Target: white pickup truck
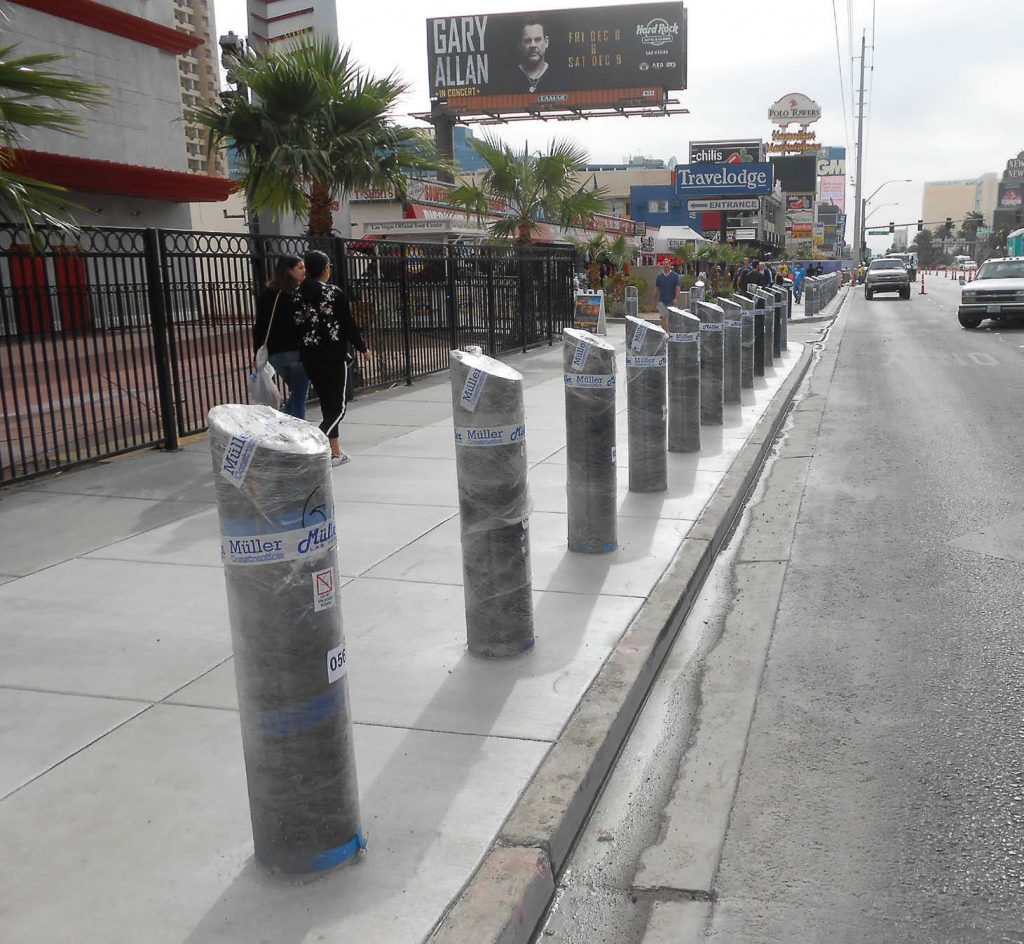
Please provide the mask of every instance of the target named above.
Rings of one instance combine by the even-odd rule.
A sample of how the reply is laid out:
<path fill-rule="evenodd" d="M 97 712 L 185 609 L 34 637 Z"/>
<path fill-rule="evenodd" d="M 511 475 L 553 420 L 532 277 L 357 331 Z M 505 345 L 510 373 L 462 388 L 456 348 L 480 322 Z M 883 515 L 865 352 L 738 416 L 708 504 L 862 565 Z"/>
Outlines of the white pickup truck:
<path fill-rule="evenodd" d="M 978 328 L 984 319 L 1003 319 L 1024 316 L 1024 257 L 987 259 L 977 271 L 976 278 L 962 288 L 961 303 L 958 309 L 958 320 L 962 327 L 972 329 Z"/>

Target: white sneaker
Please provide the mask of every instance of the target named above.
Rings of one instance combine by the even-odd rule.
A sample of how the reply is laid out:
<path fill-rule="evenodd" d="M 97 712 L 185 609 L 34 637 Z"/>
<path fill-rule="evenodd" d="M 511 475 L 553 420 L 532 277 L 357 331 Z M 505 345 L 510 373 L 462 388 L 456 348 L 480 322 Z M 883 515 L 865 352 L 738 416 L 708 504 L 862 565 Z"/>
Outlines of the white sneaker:
<path fill-rule="evenodd" d="M 331 463 L 332 467 L 337 467 L 346 464 L 351 460 L 351 456 L 343 452 L 338 456 L 332 456 Z"/>

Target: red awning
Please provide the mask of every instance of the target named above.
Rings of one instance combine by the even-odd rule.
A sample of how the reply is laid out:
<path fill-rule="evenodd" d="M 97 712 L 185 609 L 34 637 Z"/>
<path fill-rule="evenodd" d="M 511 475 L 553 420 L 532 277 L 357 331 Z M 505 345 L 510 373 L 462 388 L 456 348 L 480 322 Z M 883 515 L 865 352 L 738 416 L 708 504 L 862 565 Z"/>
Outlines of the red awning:
<path fill-rule="evenodd" d="M 237 186 L 236 182 L 219 176 L 188 173 L 157 168 L 20 149 L 15 149 L 12 169 L 23 175 L 78 191 L 129 196 L 174 202 L 219 202 L 227 199 Z"/>

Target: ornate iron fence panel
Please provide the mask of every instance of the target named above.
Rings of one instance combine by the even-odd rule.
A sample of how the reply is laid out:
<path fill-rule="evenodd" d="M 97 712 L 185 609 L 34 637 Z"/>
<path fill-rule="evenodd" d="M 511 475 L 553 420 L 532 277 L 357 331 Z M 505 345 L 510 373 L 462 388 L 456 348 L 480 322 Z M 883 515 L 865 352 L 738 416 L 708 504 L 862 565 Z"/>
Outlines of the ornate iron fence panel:
<path fill-rule="evenodd" d="M 425 244 L 145 229 L 86 228 L 73 235 L 0 226 L 0 385 L 4 438 L 0 446 L 0 484 L 149 446 L 177 447 L 178 438 L 205 430 L 208 409 L 221 402 L 245 402 L 245 379 L 253 354 L 254 299 L 282 254 L 299 255 L 315 247 L 331 255 L 334 279 L 345 290 L 371 351 L 362 363 L 361 386 L 369 391 L 406 383 L 448 367 L 450 349 L 476 343 L 495 357 L 552 341 L 573 318 L 573 253 L 568 249 Z"/>

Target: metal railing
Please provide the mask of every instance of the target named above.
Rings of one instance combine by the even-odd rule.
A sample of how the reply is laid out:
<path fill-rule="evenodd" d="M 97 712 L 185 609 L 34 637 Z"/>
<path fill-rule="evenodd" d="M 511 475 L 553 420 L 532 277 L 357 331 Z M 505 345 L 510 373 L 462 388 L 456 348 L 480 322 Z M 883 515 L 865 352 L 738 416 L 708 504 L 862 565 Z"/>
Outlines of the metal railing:
<path fill-rule="evenodd" d="M 87 228 L 75 235 L 0 226 L 0 396 L 4 435 L 0 445 L 0 484 L 149 446 L 177 447 L 178 438 L 205 430 L 207 412 L 216 403 L 245 401 L 245 375 L 251 359 L 255 296 L 280 255 L 320 248 L 332 257 L 334 277 L 347 293 L 372 353 L 363 366 L 362 387 L 379 390 L 448 368 L 448 350 L 473 343 L 495 356 L 551 342 L 573 318 L 573 252 L 557 247 L 454 246 L 329 238 L 312 242 L 304 238 L 146 229 Z"/>

